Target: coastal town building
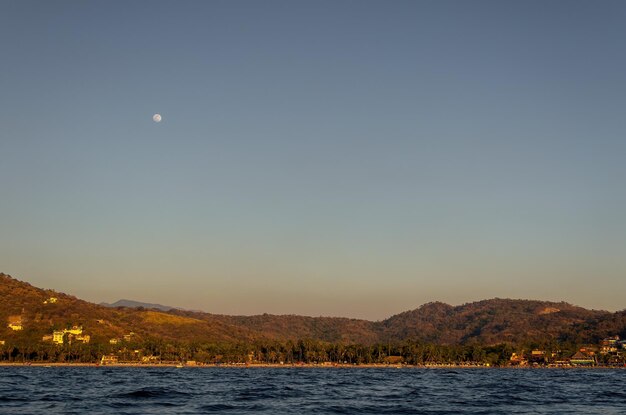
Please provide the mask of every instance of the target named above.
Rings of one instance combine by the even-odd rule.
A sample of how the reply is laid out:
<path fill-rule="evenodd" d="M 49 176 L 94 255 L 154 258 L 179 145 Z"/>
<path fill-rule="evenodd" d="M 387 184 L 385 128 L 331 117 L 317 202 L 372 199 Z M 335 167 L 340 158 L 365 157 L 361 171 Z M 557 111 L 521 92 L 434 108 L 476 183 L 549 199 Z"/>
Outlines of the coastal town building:
<path fill-rule="evenodd" d="M 142 356 L 141 358 L 141 362 L 145 364 L 149 364 L 158 363 L 160 359 L 160 357 L 158 356 L 151 355 L 147 356 Z"/>
<path fill-rule="evenodd" d="M 511 356 L 509 361 L 511 365 L 516 366 L 524 366 L 528 365 L 528 361 L 524 356 L 523 354 L 519 354 L 514 352 Z"/>
<path fill-rule="evenodd" d="M 531 351 L 530 356 L 528 356 L 528 362 L 531 364 L 535 365 L 539 365 L 543 364 L 547 362 L 547 355 L 545 350 L 537 350 L 537 349 Z"/>
<path fill-rule="evenodd" d="M 596 364 L 595 358 L 591 355 L 581 349 L 572 356 L 570 360 L 571 365 L 580 366 L 590 366 Z"/>
<path fill-rule="evenodd" d="M 44 300 L 43 304 L 53 304 L 57 302 L 58 300 L 58 298 L 56 297 L 49 297 L 48 299 Z"/>
<path fill-rule="evenodd" d="M 598 348 L 594 346 L 584 346 L 586 347 L 581 347 L 579 350 L 583 353 L 587 354 L 589 356 L 595 356 L 595 355 L 598 350 Z"/>
<path fill-rule="evenodd" d="M 619 343 L 620 339 L 619 336 L 614 336 L 603 339 L 600 344 L 600 353 L 602 354 L 617 353 L 618 349 L 620 348 L 620 344 Z"/>
<path fill-rule="evenodd" d="M 582 347 L 573 354 L 564 352 L 558 349 L 552 351 L 535 349 L 527 353 L 521 352 L 513 352 L 510 357 L 508 364 L 511 366 L 525 366 L 542 367 L 546 366 L 551 367 L 588 366 L 626 366 L 626 354 L 621 351 L 619 342 L 614 336 L 599 342 L 600 347 L 593 345 L 589 345 Z M 612 348 L 604 350 L 611 350 L 615 349 L 615 351 L 602 352 L 602 345 L 609 346 Z M 613 348 L 614 343 L 616 347 Z"/>

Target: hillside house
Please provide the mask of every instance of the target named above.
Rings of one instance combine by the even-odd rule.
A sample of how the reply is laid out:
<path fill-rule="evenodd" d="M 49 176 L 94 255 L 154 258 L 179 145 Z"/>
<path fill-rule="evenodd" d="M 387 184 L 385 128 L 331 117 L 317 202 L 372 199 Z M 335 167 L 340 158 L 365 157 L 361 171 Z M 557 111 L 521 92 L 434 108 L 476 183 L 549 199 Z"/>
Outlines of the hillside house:
<path fill-rule="evenodd" d="M 46 342 L 48 341 L 52 341 L 53 339 L 53 335 L 51 334 L 47 335 L 42 336 L 42 341 Z"/>
<path fill-rule="evenodd" d="M 8 328 L 13 329 L 11 330 L 18 331 L 23 330 L 23 327 L 21 323 L 9 323 L 8 326 Z"/>
<path fill-rule="evenodd" d="M 57 302 L 58 300 L 58 298 L 56 297 L 51 297 L 47 299 L 42 303 L 45 304 L 53 304 Z"/>
<path fill-rule="evenodd" d="M 12 316 L 9 316 L 8 321 L 8 328 L 12 329 L 14 331 L 18 331 L 23 330 L 23 323 L 21 315 L 16 315 Z"/>
<path fill-rule="evenodd" d="M 5 340 L 0 340 L 0 345 L 5 345 Z"/>
<path fill-rule="evenodd" d="M 54 331 L 53 334 L 53 343 L 62 345 L 64 342 L 64 331 Z"/>
<path fill-rule="evenodd" d="M 83 328 L 78 326 L 74 326 L 70 329 L 63 330 L 65 331 L 63 332 L 68 333 L 74 335 L 81 335 L 83 332 Z"/>
<path fill-rule="evenodd" d="M 89 343 L 90 341 L 90 335 L 84 334 L 79 334 L 81 335 L 77 335 L 73 336 L 73 339 L 80 342 L 85 343 Z"/>
<path fill-rule="evenodd" d="M 126 334 L 123 336 L 125 341 L 130 342 L 135 335 L 135 333 L 133 332 L 128 333 L 130 334 Z"/>
<path fill-rule="evenodd" d="M 615 353 L 617 352 L 620 345 L 619 344 L 619 340 L 620 340 L 619 336 L 612 336 L 614 337 L 610 337 L 603 339 L 600 343 L 600 353 L 603 354 Z"/>
<path fill-rule="evenodd" d="M 113 345 L 115 345 L 119 343 L 120 341 L 120 339 L 118 338 L 113 338 L 109 340 L 109 343 Z"/>

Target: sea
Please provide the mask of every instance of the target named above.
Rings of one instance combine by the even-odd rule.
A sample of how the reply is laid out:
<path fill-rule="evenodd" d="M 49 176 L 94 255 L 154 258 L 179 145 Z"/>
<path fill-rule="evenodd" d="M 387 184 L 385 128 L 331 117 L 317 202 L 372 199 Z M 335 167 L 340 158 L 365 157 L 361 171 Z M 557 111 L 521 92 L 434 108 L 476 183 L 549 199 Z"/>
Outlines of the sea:
<path fill-rule="evenodd" d="M 343 368 L 192 368 L 54 367 L 0 367 L 0 414 L 288 414 L 626 414 L 626 369 L 505 369 Z"/>

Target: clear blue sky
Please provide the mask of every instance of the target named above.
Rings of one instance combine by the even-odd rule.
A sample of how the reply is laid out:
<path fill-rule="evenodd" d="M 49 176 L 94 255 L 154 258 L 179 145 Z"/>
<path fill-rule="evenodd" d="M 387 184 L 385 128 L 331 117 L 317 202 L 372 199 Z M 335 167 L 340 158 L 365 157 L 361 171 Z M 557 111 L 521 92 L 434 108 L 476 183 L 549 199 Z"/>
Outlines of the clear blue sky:
<path fill-rule="evenodd" d="M 38 286 L 61 290 L 95 302 L 129 298 L 228 314 L 284 313 L 380 318 L 435 300 L 456 304 L 493 297 L 563 300 L 583 306 L 613 310 L 626 308 L 626 1 L 44 1 L 3 0 L 0 9 L 0 270 Z M 152 122 L 154 112 L 164 115 L 161 123 Z"/>

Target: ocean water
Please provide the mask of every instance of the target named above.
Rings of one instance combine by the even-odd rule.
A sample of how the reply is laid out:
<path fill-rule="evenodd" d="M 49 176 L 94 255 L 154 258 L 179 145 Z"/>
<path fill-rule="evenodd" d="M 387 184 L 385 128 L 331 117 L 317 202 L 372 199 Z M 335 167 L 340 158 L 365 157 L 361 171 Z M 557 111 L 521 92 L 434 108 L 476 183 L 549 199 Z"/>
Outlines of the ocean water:
<path fill-rule="evenodd" d="M 326 369 L 304 368 L 131 368 L 99 367 L 85 368 L 71 367 L 0 367 L 0 414 L 99 414 L 103 413 L 126 414 L 203 414 L 214 413 L 237 414 L 626 414 L 626 370 L 558 369 L 521 370 L 517 369 L 426 369 L 404 368 L 399 369 L 341 368 Z"/>

